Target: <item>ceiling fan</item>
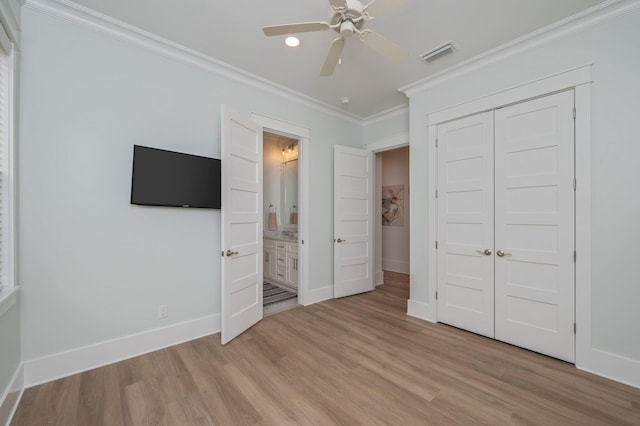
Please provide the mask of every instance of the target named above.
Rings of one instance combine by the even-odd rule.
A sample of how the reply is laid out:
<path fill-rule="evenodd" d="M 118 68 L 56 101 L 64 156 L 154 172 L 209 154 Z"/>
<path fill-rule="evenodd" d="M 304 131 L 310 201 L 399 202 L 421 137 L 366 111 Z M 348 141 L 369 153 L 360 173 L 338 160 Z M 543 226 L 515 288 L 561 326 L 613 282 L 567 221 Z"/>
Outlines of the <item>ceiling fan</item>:
<path fill-rule="evenodd" d="M 348 37 L 355 33 L 364 44 L 394 63 L 401 63 L 409 55 L 406 50 L 377 33 L 368 29 L 362 29 L 366 21 L 372 20 L 405 3 L 407 0 L 374 0 L 365 5 L 356 0 L 329 0 L 332 10 L 330 22 L 309 22 L 269 26 L 262 28 L 265 36 L 276 36 L 306 32 L 323 31 L 330 29 L 336 31 L 339 35 L 332 43 L 320 73 L 321 76 L 331 76 L 339 60 Z"/>

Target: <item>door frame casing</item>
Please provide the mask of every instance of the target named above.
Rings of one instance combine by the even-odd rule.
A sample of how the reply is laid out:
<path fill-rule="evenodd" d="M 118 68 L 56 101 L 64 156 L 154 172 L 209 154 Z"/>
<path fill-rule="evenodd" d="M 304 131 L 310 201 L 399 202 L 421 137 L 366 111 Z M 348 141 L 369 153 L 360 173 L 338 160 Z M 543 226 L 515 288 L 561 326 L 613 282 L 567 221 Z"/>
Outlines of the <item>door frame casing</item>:
<path fill-rule="evenodd" d="M 374 183 L 374 197 L 381 194 L 381 168 L 379 162 L 379 156 L 376 154 L 408 146 L 410 147 L 410 138 L 408 133 L 402 133 L 390 138 L 366 144 L 364 148 L 369 151 L 374 155 L 373 167 Z M 383 283 L 382 260 L 382 225 L 380 220 L 374 219 L 374 252 L 375 256 L 374 263 L 374 285 L 377 286 Z M 380 218 L 382 213 L 381 207 L 381 203 L 374 199 L 374 213 L 375 217 Z"/>
<path fill-rule="evenodd" d="M 575 127 L 575 175 L 577 184 L 575 195 L 575 244 L 577 255 L 575 280 L 576 328 L 577 326 L 575 358 L 578 367 L 592 350 L 591 339 L 591 137 L 590 120 L 591 63 L 542 78 L 444 109 L 427 114 L 426 119 L 428 143 L 428 183 L 427 187 L 428 209 L 428 253 L 427 258 L 429 298 L 429 312 L 425 319 L 437 323 L 437 306 L 436 302 L 437 280 L 437 200 L 435 196 L 437 188 L 437 125 L 449 121 L 485 111 L 494 109 L 574 88 L 574 104 L 576 112 Z"/>
<path fill-rule="evenodd" d="M 298 260 L 298 303 L 306 306 L 307 302 L 306 297 L 309 293 L 309 223 L 309 157 L 310 129 L 300 125 L 259 113 L 253 112 L 250 116 L 253 121 L 263 127 L 262 131 L 292 138 L 298 140 L 298 156 L 299 160 L 298 181 Z"/>

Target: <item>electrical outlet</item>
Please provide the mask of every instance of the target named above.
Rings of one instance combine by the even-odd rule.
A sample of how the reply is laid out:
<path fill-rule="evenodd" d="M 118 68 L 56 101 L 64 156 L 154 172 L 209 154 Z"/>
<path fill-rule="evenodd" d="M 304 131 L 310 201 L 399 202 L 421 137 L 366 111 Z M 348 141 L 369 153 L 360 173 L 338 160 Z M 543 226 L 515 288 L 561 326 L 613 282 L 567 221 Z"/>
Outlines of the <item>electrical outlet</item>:
<path fill-rule="evenodd" d="M 164 319 L 168 318 L 168 305 L 160 305 L 158 309 L 158 318 L 160 319 Z"/>

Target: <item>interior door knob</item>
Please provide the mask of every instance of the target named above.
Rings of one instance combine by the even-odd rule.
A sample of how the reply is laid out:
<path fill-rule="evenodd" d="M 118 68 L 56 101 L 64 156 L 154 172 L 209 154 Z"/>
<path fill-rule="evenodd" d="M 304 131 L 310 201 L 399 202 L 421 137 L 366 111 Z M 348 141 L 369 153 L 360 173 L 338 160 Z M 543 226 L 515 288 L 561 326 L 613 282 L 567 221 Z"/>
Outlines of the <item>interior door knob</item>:
<path fill-rule="evenodd" d="M 493 252 L 489 249 L 484 249 L 486 250 L 476 250 L 478 253 L 486 255 L 486 256 L 490 256 L 492 253 Z"/>
<path fill-rule="evenodd" d="M 503 252 L 505 251 L 499 250 L 496 252 L 497 256 L 501 257 L 505 256 L 509 256 L 512 254 L 508 253 Z"/>
<path fill-rule="evenodd" d="M 239 252 L 235 251 L 227 250 L 226 252 L 226 256 L 229 256 L 227 257 L 234 255 L 239 254 Z"/>
<path fill-rule="evenodd" d="M 339 237 L 336 241 L 337 241 L 338 243 L 345 242 L 347 241 L 340 238 Z"/>

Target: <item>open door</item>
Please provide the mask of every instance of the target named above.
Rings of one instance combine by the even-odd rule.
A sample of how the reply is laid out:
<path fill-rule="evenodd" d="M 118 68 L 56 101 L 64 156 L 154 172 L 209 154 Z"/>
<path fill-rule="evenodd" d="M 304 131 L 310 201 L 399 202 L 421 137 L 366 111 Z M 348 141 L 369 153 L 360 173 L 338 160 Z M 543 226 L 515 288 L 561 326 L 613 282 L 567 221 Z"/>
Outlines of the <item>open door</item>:
<path fill-rule="evenodd" d="M 374 290 L 373 269 L 373 170 L 372 153 L 365 150 L 339 146 L 335 146 L 334 157 L 334 281 L 334 297 L 342 297 Z"/>
<path fill-rule="evenodd" d="M 263 258 L 262 237 L 263 233 L 262 208 L 262 149 L 262 128 L 249 119 L 223 105 L 222 110 L 221 170 L 222 192 L 221 220 L 222 224 L 221 313 L 221 343 L 225 344 L 252 326 L 263 318 Z"/>

